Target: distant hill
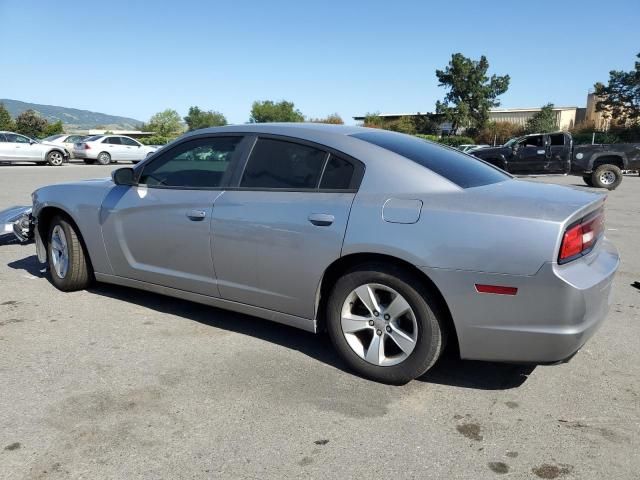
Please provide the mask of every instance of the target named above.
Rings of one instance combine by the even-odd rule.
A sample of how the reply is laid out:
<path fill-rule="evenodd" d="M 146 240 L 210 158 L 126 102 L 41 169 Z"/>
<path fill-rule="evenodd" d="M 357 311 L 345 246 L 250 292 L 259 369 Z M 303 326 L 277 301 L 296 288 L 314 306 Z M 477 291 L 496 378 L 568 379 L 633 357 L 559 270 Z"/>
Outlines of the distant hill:
<path fill-rule="evenodd" d="M 45 105 L 31 103 L 8 99 L 0 99 L 10 113 L 14 117 L 29 109 L 33 109 L 50 122 L 62 121 L 67 130 L 76 129 L 89 129 L 99 127 L 103 127 L 109 129 L 136 129 L 140 126 L 142 122 L 138 120 L 130 118 L 105 114 L 86 110 L 82 110 L 57 106 Z"/>

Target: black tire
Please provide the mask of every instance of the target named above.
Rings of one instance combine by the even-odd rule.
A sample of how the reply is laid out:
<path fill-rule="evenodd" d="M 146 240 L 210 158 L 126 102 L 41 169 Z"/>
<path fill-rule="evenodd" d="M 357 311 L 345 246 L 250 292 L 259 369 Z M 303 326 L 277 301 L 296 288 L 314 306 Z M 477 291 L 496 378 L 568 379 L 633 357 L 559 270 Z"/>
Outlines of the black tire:
<path fill-rule="evenodd" d="M 83 159 L 84 163 L 88 165 L 92 165 L 96 163 L 96 160 L 94 159 Z"/>
<path fill-rule="evenodd" d="M 80 239 L 80 235 L 75 226 L 65 216 L 57 216 L 52 219 L 47 238 L 47 253 L 50 276 L 52 282 L 57 289 L 64 291 L 73 291 L 85 289 L 92 283 L 93 276 L 88 256 Z M 62 276 L 56 267 L 56 262 L 54 259 L 55 254 L 52 238 L 57 228 L 63 231 L 66 243 L 68 258 L 68 265 L 65 272 Z"/>
<path fill-rule="evenodd" d="M 107 152 L 103 152 L 99 153 L 96 160 L 98 164 L 103 165 L 109 165 L 111 162 L 111 157 L 109 153 Z"/>
<path fill-rule="evenodd" d="M 595 186 L 593 184 L 592 177 L 590 176 L 583 176 L 583 179 L 584 183 L 590 187 L 591 187 Z"/>
<path fill-rule="evenodd" d="M 338 279 L 328 299 L 326 310 L 326 320 L 328 332 L 335 349 L 349 367 L 362 376 L 380 382 L 390 384 L 404 384 L 422 375 L 434 365 L 444 349 L 446 342 L 446 333 L 443 320 L 445 318 L 440 305 L 435 296 L 419 277 L 399 267 L 384 263 L 366 263 L 351 269 Z M 400 363 L 390 366 L 381 366 L 368 362 L 354 351 L 349 344 L 343 331 L 341 322 L 343 305 L 355 289 L 366 284 L 376 284 L 390 288 L 404 297 L 414 313 L 417 326 L 415 345 L 412 352 Z M 371 336 L 375 335 L 376 330 L 373 326 Z M 378 320 L 382 319 L 381 311 Z"/>
<path fill-rule="evenodd" d="M 52 166 L 62 166 L 64 162 L 64 156 L 60 151 L 56 150 L 52 150 L 47 154 L 46 159 L 48 164 Z"/>
<path fill-rule="evenodd" d="M 623 176 L 621 169 L 615 165 L 605 164 L 597 167 L 591 176 L 592 182 L 594 187 L 612 190 L 616 189 L 620 184 L 622 182 Z"/>

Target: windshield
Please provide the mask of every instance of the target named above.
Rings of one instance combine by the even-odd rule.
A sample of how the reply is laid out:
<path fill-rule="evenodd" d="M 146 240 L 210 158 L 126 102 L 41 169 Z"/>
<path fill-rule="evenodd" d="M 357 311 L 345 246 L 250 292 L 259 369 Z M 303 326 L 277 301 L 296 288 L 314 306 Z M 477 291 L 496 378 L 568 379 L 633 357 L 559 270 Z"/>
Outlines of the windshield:
<path fill-rule="evenodd" d="M 41 140 L 44 141 L 52 141 L 60 138 L 64 135 L 58 134 L 60 135 L 55 135 L 49 136 Z"/>
<path fill-rule="evenodd" d="M 441 146 L 413 136 L 380 130 L 371 132 L 353 134 L 354 137 L 368 142 L 393 152 L 417 163 L 452 182 L 462 188 L 469 188 L 501 182 L 510 178 L 507 174 L 471 156 L 454 149 Z"/>
<path fill-rule="evenodd" d="M 507 147 L 511 147 L 517 142 L 518 138 L 513 138 L 509 140 L 502 146 Z"/>

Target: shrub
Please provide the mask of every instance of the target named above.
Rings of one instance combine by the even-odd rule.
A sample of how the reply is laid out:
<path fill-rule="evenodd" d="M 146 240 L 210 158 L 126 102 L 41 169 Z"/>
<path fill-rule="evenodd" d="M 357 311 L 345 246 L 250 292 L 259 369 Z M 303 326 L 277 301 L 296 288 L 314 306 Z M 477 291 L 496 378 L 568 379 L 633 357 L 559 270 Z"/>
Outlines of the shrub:
<path fill-rule="evenodd" d="M 466 144 L 473 144 L 475 143 L 473 138 L 464 136 L 446 136 L 439 139 L 438 142 L 445 145 L 457 148 L 461 145 Z"/>

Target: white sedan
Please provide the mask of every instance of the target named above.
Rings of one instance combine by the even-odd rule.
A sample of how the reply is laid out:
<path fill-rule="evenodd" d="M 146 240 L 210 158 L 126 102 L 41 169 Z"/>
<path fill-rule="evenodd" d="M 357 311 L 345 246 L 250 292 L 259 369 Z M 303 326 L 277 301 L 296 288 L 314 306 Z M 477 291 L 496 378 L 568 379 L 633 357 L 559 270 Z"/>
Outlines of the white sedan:
<path fill-rule="evenodd" d="M 74 144 L 80 142 L 89 135 L 73 134 L 57 134 L 44 138 L 42 142 L 59 145 L 66 149 L 70 154 L 73 159 L 73 150 Z"/>
<path fill-rule="evenodd" d="M 43 164 L 46 163 L 53 166 L 60 166 L 68 159 L 69 154 L 65 148 L 59 145 L 45 142 L 40 142 L 29 137 L 12 132 L 0 131 L 0 162 L 31 162 Z"/>
<path fill-rule="evenodd" d="M 73 153 L 74 157 L 84 159 L 85 163 L 90 164 L 97 163 L 101 165 L 107 165 L 112 162 L 123 161 L 130 161 L 136 164 L 157 150 L 157 148 L 143 145 L 132 138 L 120 135 L 95 135 L 86 138 L 80 142 L 74 144 Z"/>

